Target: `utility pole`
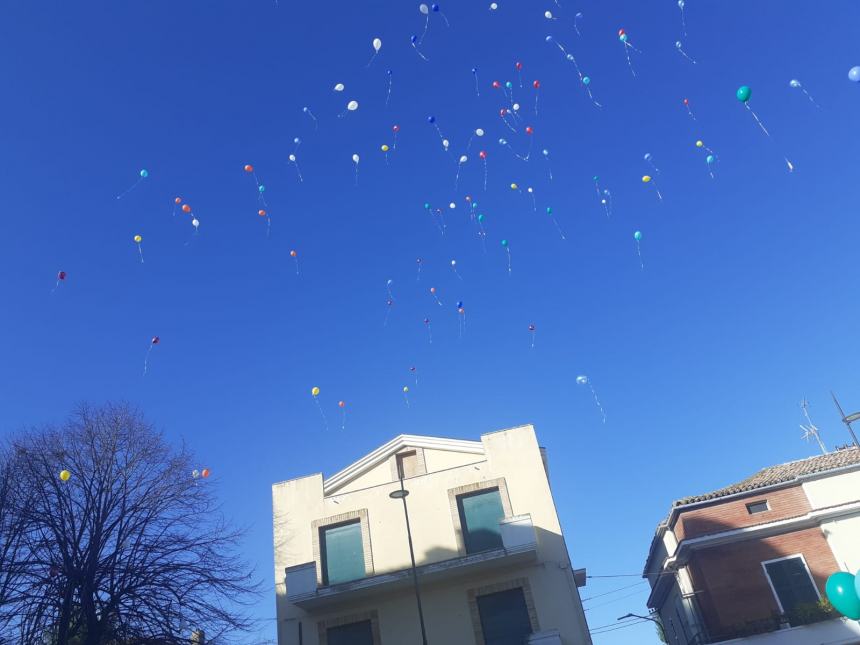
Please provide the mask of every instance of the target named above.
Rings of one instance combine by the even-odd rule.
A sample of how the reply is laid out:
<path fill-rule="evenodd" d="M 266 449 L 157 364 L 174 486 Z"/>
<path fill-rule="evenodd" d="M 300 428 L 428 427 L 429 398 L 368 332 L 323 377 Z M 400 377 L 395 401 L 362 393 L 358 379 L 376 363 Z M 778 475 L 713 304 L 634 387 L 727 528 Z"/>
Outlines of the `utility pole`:
<path fill-rule="evenodd" d="M 851 425 L 851 423 L 860 419 L 860 411 L 846 416 L 834 393 L 831 390 L 831 395 L 843 422 L 847 427 L 852 439 L 852 442 L 855 447 L 860 447 L 857 437 Z"/>

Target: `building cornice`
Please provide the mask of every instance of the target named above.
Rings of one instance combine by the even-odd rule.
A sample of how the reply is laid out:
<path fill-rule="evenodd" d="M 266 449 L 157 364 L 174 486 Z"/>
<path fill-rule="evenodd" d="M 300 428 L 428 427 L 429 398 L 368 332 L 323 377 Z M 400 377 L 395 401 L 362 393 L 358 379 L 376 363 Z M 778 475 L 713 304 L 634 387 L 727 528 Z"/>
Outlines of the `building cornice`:
<path fill-rule="evenodd" d="M 333 494 L 348 484 L 375 467 L 383 463 L 394 454 L 405 448 L 410 447 L 480 455 L 484 455 L 484 447 L 481 441 L 461 440 L 426 436 L 402 434 L 393 439 L 323 481 L 323 491 L 326 496 Z"/>

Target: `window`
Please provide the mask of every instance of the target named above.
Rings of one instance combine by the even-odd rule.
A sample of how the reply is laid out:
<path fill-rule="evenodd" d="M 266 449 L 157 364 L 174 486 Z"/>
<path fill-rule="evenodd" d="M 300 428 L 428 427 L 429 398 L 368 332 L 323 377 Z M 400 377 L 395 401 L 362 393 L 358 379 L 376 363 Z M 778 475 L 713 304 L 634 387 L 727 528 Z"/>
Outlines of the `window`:
<path fill-rule="evenodd" d="M 373 629 L 371 620 L 366 620 L 335 627 L 327 628 L 326 633 L 327 645 L 374 645 Z"/>
<path fill-rule="evenodd" d="M 761 501 L 752 502 L 746 505 L 749 514 L 755 514 L 765 512 L 769 510 L 769 506 L 767 500 L 759 500 Z"/>
<path fill-rule="evenodd" d="M 469 554 L 503 547 L 499 523 L 505 516 L 498 487 L 473 493 L 457 496 L 457 502 L 466 553 Z"/>
<path fill-rule="evenodd" d="M 398 479 L 403 479 L 415 476 L 418 474 L 418 461 L 416 451 L 410 451 L 397 454 L 396 459 Z"/>
<path fill-rule="evenodd" d="M 323 585 L 332 585 L 365 577 L 365 563 L 360 520 L 341 524 L 320 527 L 320 544 Z"/>
<path fill-rule="evenodd" d="M 480 596 L 476 599 L 484 641 L 485 645 L 523 645 L 532 631 L 529 614 L 522 588 L 518 587 L 512 589 Z"/>
<path fill-rule="evenodd" d="M 784 558 L 768 561 L 762 563 L 774 594 L 783 613 L 790 613 L 799 605 L 809 603 L 817 603 L 820 597 L 802 555 L 795 555 Z"/>

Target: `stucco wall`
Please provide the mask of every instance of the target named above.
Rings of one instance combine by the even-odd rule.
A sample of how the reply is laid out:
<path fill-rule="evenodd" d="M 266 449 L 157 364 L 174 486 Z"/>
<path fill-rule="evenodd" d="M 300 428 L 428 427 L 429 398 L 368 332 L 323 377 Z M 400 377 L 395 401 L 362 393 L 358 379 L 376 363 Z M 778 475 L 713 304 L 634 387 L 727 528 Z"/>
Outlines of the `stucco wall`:
<path fill-rule="evenodd" d="M 565 645 L 590 643 L 585 618 L 568 563 L 567 554 L 533 428 L 526 426 L 482 436 L 487 461 L 474 464 L 481 456 L 455 453 L 450 458 L 426 452 L 428 471 L 446 464 L 445 469 L 407 480 L 409 510 L 416 556 L 419 565 L 460 556 L 448 493 L 450 489 L 479 482 L 504 478 L 513 514 L 530 514 L 538 537 L 538 563 L 507 570 L 494 570 L 483 577 L 453 581 L 427 590 L 423 608 L 432 642 L 468 644 L 475 642 L 467 598 L 468 589 L 525 576 L 529 580 L 541 629 L 559 628 Z M 378 613 L 382 644 L 388 645 L 417 641 L 418 633 L 413 594 L 402 593 L 311 615 L 286 601 L 284 568 L 313 560 L 313 521 L 366 508 L 375 574 L 409 568 L 409 558 L 402 504 L 387 496 L 400 485 L 392 480 L 354 492 L 340 491 L 328 499 L 323 496 L 320 474 L 273 485 L 275 564 L 279 645 L 298 645 L 296 620 L 303 622 L 303 645 L 318 645 L 317 622 L 336 616 L 374 610 Z M 468 461 L 467 465 L 455 465 L 459 459 Z"/>
<path fill-rule="evenodd" d="M 802 486 L 813 509 L 819 509 L 857 501 L 860 500 L 860 470 L 833 476 L 825 477 L 805 482 Z"/>
<path fill-rule="evenodd" d="M 825 536 L 841 569 L 854 573 L 860 569 L 860 512 L 854 513 L 820 524 Z M 804 482 L 803 487 L 813 509 L 823 509 L 857 502 L 860 498 L 860 470 Z"/>

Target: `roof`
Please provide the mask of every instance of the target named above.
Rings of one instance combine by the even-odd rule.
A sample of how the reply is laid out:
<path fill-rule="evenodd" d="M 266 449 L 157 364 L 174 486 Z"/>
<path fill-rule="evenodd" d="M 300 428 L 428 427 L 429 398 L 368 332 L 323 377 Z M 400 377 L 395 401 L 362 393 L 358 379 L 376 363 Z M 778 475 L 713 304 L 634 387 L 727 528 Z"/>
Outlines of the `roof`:
<path fill-rule="evenodd" d="M 727 496 L 751 491 L 778 484 L 787 483 L 809 475 L 860 464 L 860 448 L 852 447 L 832 452 L 827 454 L 768 467 L 739 482 L 708 493 L 681 498 L 672 503 L 673 508 L 684 505 L 718 499 Z"/>

